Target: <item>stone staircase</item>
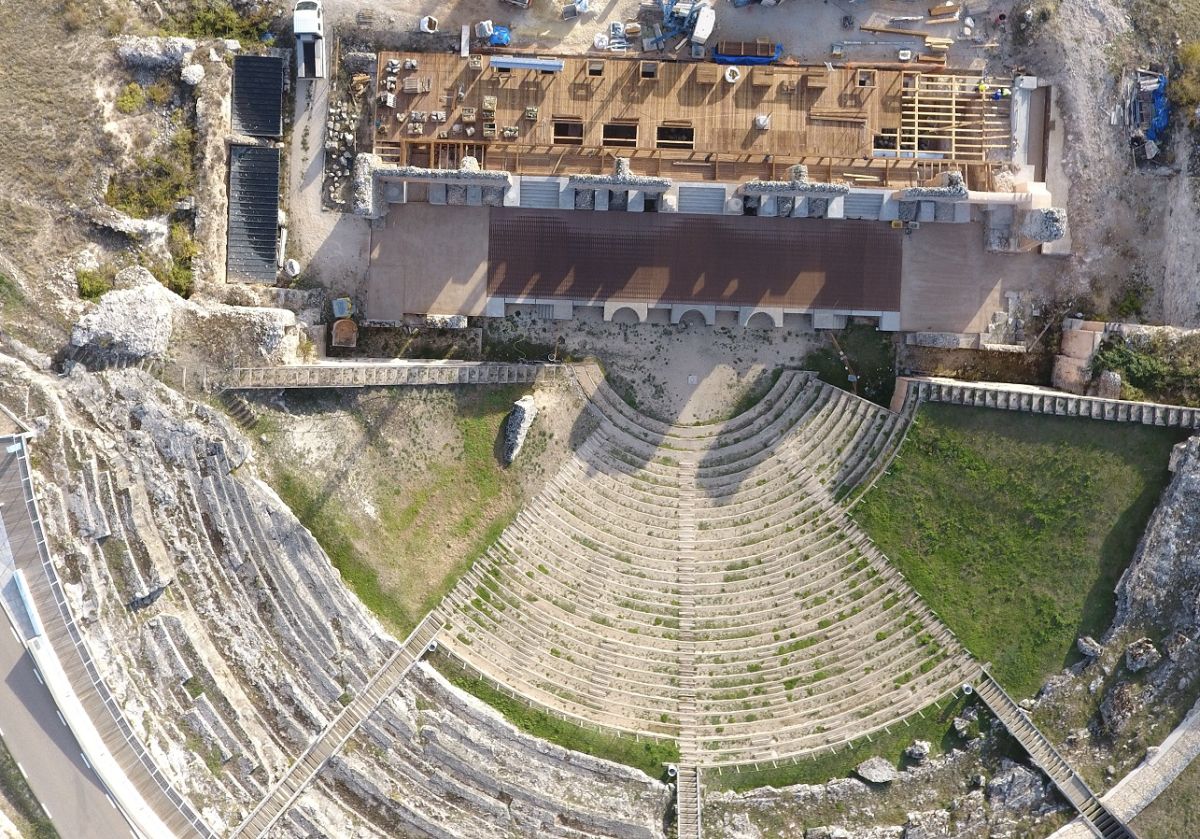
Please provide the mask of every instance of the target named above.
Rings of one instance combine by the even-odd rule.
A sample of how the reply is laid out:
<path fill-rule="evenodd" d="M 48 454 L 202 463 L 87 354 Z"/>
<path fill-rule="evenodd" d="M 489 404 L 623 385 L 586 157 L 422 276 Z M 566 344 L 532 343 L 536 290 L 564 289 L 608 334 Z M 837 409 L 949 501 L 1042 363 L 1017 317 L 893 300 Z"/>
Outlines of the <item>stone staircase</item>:
<path fill-rule="evenodd" d="M 676 798 L 677 832 L 678 839 L 701 839 L 702 833 L 700 771 L 696 766 L 680 766 L 677 771 L 676 784 Z"/>
<path fill-rule="evenodd" d="M 977 681 L 977 694 L 1026 751 L 1037 766 L 1043 770 L 1073 807 L 1077 810 L 1094 833 L 1102 839 L 1137 839 L 1132 830 L 1109 811 L 1042 733 L 1036 728 L 1023 711 L 989 675 L 983 673 Z"/>
<path fill-rule="evenodd" d="M 914 390 L 920 400 L 1058 416 L 1079 417 L 1119 422 L 1128 422 L 1170 427 L 1200 428 L 1200 409 L 1166 404 L 1135 402 L 1077 395 L 1026 386 L 967 382 L 935 378 L 900 378 L 897 387 L 897 399 L 903 399 Z"/>

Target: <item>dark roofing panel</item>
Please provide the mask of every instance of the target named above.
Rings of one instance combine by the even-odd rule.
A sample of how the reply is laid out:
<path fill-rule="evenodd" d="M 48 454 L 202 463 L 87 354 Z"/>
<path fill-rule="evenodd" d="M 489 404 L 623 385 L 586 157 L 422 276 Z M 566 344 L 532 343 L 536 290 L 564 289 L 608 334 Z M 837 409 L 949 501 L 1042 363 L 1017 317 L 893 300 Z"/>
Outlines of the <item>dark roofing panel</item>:
<path fill-rule="evenodd" d="M 899 311 L 902 245 L 902 232 L 876 222 L 761 217 L 493 208 L 490 220 L 488 294 L 509 297 L 553 297 L 595 302 L 611 300 L 893 311 Z"/>
<path fill-rule="evenodd" d="M 277 273 L 277 260 L 280 153 L 278 149 L 235 145 L 230 148 L 229 217 L 227 240 L 227 278 L 234 281 L 275 283 Z"/>
<path fill-rule="evenodd" d="M 232 127 L 235 132 L 249 136 L 278 137 L 283 133 L 282 103 L 285 66 L 283 58 L 275 56 L 237 55 L 234 60 L 232 95 Z"/>

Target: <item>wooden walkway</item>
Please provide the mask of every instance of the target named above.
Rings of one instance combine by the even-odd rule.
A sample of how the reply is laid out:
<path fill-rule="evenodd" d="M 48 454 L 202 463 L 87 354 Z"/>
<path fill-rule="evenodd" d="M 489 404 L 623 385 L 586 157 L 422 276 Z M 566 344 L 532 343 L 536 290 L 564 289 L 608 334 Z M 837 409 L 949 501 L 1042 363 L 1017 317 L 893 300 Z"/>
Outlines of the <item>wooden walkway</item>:
<path fill-rule="evenodd" d="M 988 674 L 982 673 L 976 690 L 983 701 L 1027 752 L 1036 765 L 1047 775 L 1081 816 L 1096 835 L 1102 839 L 1137 839 L 1136 834 L 1107 808 L 1012 699 Z"/>
<path fill-rule="evenodd" d="M 676 806 L 678 839 L 702 839 L 700 771 L 696 766 L 680 766 L 677 771 L 676 786 L 677 799 Z"/>
<path fill-rule="evenodd" d="M 5 446 L 16 446 L 6 455 L 15 458 L 17 468 L 6 470 L 0 483 L 0 505 L 12 514 L 6 516 L 7 531 L 16 566 L 24 570 L 44 627 L 45 638 L 50 642 L 82 706 L 121 770 L 146 802 L 177 837 L 213 837 L 213 833 L 189 802 L 176 791 L 146 749 L 138 734 L 126 719 L 120 705 L 110 692 L 73 615 L 53 562 L 36 498 L 25 440 L 20 437 L 5 437 Z M 15 514 L 23 507 L 28 515 Z"/>
<path fill-rule="evenodd" d="M 563 365 L 456 361 L 422 361 L 397 360 L 386 362 L 331 362 L 322 364 L 267 367 L 237 368 L 226 371 L 209 371 L 209 377 L 220 389 L 347 388 L 378 386 L 532 383 L 543 379 L 561 377 L 565 369 Z"/>
<path fill-rule="evenodd" d="M 137 368 L 184 393 L 210 393 L 230 390 L 371 387 L 476 384 L 520 384 L 560 378 L 567 375 L 571 365 L 542 362 L 505 363 L 484 361 L 383 359 L 352 361 L 328 361 L 316 364 L 229 368 L 186 367 L 165 361 L 146 359 L 114 359 L 84 347 L 71 353 L 67 361 L 82 364 L 91 371 Z"/>
<path fill-rule="evenodd" d="M 432 613 L 422 621 L 398 650 L 364 688 L 345 708 L 289 769 L 232 835 L 236 837 L 265 837 L 332 756 L 336 754 L 354 732 L 382 703 L 429 648 L 444 624 L 441 619 Z"/>

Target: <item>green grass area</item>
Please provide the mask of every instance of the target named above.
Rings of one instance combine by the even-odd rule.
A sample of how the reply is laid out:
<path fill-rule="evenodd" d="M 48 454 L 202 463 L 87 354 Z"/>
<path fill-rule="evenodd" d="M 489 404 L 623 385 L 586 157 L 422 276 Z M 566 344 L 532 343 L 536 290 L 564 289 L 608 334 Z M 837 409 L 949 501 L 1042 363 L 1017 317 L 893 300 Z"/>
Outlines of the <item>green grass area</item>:
<path fill-rule="evenodd" d="M 281 468 L 275 476 L 276 490 L 322 546 L 347 583 L 365 605 L 401 636 L 406 635 L 443 597 L 515 517 L 523 497 L 520 483 L 521 471 L 537 454 L 536 434 L 531 436 L 521 463 L 506 470 L 500 463 L 497 449 L 502 424 L 514 401 L 526 391 L 522 386 L 464 388 L 458 393 L 456 421 L 463 446 L 455 455 L 433 462 L 418 481 L 399 485 L 382 478 L 372 500 L 380 515 L 374 528 L 362 528 L 300 473 Z"/>
<path fill-rule="evenodd" d="M 485 680 L 468 674 L 442 656 L 433 658 L 433 663 L 454 685 L 480 699 L 499 711 L 509 722 L 527 733 L 569 749 L 636 768 L 655 778 L 664 776 L 666 763 L 677 763 L 679 759 L 678 745 L 673 741 L 650 740 L 593 731 L 563 720 L 536 709 L 499 691 Z"/>
<path fill-rule="evenodd" d="M 1114 617 L 1114 589 L 1169 478 L 1167 466 L 1171 446 L 1186 436 L 1176 429 L 931 404 L 921 408 L 896 461 L 854 510 L 854 517 L 963 642 L 982 661 L 991 662 L 993 675 L 1020 699 L 1035 693 L 1048 675 L 1076 660 L 1075 639 L 1082 634 L 1101 635 Z"/>
<path fill-rule="evenodd" d="M 821 380 L 885 406 L 890 404 L 894 388 L 895 368 L 895 348 L 888 335 L 867 324 L 853 324 L 838 334 L 830 333 L 830 346 L 809 353 L 804 362 L 804 368 L 817 372 Z M 857 376 L 857 381 L 850 382 L 850 375 Z"/>
<path fill-rule="evenodd" d="M 0 740 L 0 792 L 16 816 L 15 820 L 22 836 L 31 839 L 56 839 L 59 835 L 49 820 L 5 744 Z"/>
<path fill-rule="evenodd" d="M 768 786 L 777 788 L 797 784 L 822 784 L 832 779 L 847 777 L 858 764 L 873 756 L 882 756 L 901 768 L 911 763 L 903 755 L 904 749 L 918 739 L 930 742 L 933 756 L 940 755 L 965 742 L 953 729 L 952 722 L 971 703 L 978 705 L 976 700 L 959 695 L 937 707 L 931 706 L 882 732 L 859 740 L 833 753 L 822 753 L 814 759 L 804 759 L 797 763 L 764 770 L 705 774 L 705 785 L 714 788 L 741 791 Z M 967 737 L 975 737 L 979 732 L 979 723 L 975 722 Z"/>
<path fill-rule="evenodd" d="M 1200 836 L 1200 761 L 1195 760 L 1140 814 L 1134 819 L 1132 825 L 1142 839 L 1177 839 Z"/>

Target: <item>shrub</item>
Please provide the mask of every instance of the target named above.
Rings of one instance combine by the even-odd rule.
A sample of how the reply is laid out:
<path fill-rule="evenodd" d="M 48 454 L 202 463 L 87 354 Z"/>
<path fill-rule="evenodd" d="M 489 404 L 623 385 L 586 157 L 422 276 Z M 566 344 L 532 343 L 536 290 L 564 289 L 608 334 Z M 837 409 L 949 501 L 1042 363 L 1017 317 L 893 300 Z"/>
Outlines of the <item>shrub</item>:
<path fill-rule="evenodd" d="M 94 9 L 84 0 L 64 0 L 60 12 L 63 24 L 68 32 L 75 32 L 83 28 L 94 14 Z"/>
<path fill-rule="evenodd" d="M 271 10 L 268 3 L 260 11 L 238 13 L 227 0 L 193 0 L 185 15 L 174 20 L 175 28 L 194 38 L 234 38 L 246 45 L 259 41 L 266 32 L 271 20 Z"/>
<path fill-rule="evenodd" d="M 135 82 L 129 82 L 116 97 L 115 107 L 120 113 L 128 115 L 136 113 L 144 108 L 146 101 L 146 90 Z"/>
<path fill-rule="evenodd" d="M 199 250 L 185 222 L 174 222 L 170 225 L 167 244 L 169 252 L 176 260 L 187 263 L 198 254 Z"/>
<path fill-rule="evenodd" d="M 157 107 L 162 107 L 168 104 L 174 96 L 175 90 L 175 86 L 165 79 L 156 82 L 145 89 L 145 93 L 150 102 Z"/>
<path fill-rule="evenodd" d="M 145 218 L 169 212 L 177 202 L 191 193 L 193 181 L 193 154 L 195 139 L 193 129 L 180 124 L 166 149 L 149 157 L 139 156 L 136 160 L 136 171 L 115 176 L 110 182 L 106 197 L 110 205 L 134 217 Z"/>
<path fill-rule="evenodd" d="M 113 272 L 103 267 L 95 270 L 76 270 L 76 276 L 78 291 L 81 298 L 94 301 L 99 299 L 105 293 L 113 288 Z"/>
<path fill-rule="evenodd" d="M 1200 41 L 1191 41 L 1180 48 L 1177 57 L 1180 71 L 1168 86 L 1168 93 L 1172 101 L 1190 117 L 1200 102 Z"/>
<path fill-rule="evenodd" d="M 151 268 L 151 272 L 162 285 L 184 298 L 190 297 L 193 290 L 193 273 L 191 267 L 176 260 L 171 260 Z"/>

